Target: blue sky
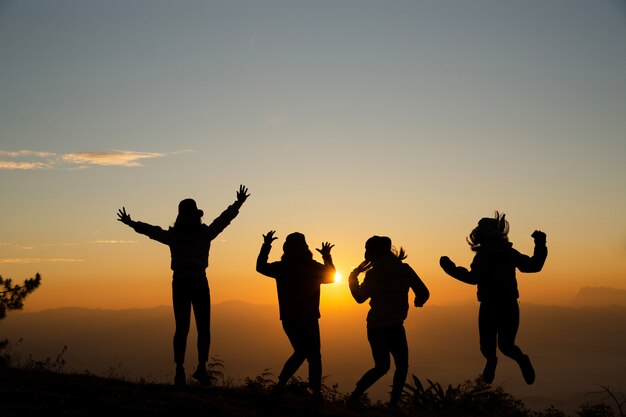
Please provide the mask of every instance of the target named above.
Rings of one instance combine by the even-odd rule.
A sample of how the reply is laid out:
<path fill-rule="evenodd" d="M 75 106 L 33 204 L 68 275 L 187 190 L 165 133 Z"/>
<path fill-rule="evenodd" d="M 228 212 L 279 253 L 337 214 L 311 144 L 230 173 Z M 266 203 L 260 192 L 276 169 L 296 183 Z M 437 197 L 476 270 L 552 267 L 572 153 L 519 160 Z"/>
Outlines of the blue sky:
<path fill-rule="evenodd" d="M 443 280 L 436 264 L 439 255 L 448 254 L 467 264 L 472 257 L 463 240 L 476 221 L 498 209 L 510 215 L 512 240 L 526 253 L 532 249 L 529 235 L 535 227 L 546 230 L 552 248 L 543 284 L 528 284 L 529 300 L 545 300 L 544 293 L 567 286 L 567 297 L 584 285 L 626 286 L 626 202 L 626 7 L 622 1 L 222 1 L 0 1 L 0 184 L 5 203 L 1 222 L 4 276 L 25 277 L 35 268 L 48 275 L 51 296 L 105 266 L 125 275 L 128 253 L 147 254 L 138 267 L 167 277 L 167 253 L 116 223 L 114 212 L 124 204 L 136 218 L 165 226 L 172 222 L 178 200 L 194 196 L 209 218 L 230 203 L 240 182 L 249 186 L 253 196 L 213 253 L 217 288 L 222 276 L 233 276 L 270 299 L 272 289 L 259 288 L 252 268 L 262 233 L 277 228 L 280 237 L 299 229 L 314 242 L 335 241 L 338 266 L 346 273 L 360 260 L 364 240 L 372 234 L 387 234 L 407 248 L 415 269 L 429 276 L 440 293 L 457 291 L 456 284 Z M 224 282 L 224 299 L 241 295 Z M 40 305 L 52 303 L 42 292 Z"/>

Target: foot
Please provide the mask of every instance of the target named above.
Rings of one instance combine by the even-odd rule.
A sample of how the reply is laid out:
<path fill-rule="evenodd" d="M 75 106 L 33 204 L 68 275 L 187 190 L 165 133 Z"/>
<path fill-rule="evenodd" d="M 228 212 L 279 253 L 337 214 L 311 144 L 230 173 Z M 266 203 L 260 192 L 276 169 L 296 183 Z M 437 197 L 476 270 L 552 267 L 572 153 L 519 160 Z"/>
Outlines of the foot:
<path fill-rule="evenodd" d="M 193 372 L 192 378 L 202 385 L 207 385 L 205 386 L 211 385 L 211 379 L 208 374 L 205 368 L 199 366 L 194 373 Z"/>
<path fill-rule="evenodd" d="M 322 392 L 314 392 L 312 395 L 312 400 L 313 404 L 315 407 L 322 406 L 324 403 L 324 399 L 321 393 Z"/>
<path fill-rule="evenodd" d="M 183 387 L 187 385 L 186 380 L 185 369 L 180 367 L 176 369 L 176 372 L 174 380 L 174 385 L 178 387 Z"/>
<path fill-rule="evenodd" d="M 497 361 L 497 357 L 492 358 L 488 359 L 482 374 L 483 379 L 487 384 L 491 384 L 495 378 L 495 373 L 497 365 L 498 359 Z"/>
<path fill-rule="evenodd" d="M 359 396 L 353 394 L 351 395 L 350 395 L 346 401 L 346 406 L 349 410 L 358 411 L 364 411 L 365 407 L 361 400 Z"/>
<path fill-rule="evenodd" d="M 518 362 L 519 365 L 522 372 L 523 377 L 525 381 L 528 385 L 532 385 L 535 381 L 535 372 L 529 357 L 527 355 L 523 355 L 521 359 Z"/>

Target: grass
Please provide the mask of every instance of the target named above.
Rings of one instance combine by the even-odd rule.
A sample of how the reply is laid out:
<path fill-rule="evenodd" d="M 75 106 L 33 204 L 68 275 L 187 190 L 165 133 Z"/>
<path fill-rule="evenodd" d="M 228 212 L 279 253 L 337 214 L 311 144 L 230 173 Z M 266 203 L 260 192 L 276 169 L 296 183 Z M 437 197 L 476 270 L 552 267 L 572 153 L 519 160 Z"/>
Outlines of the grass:
<path fill-rule="evenodd" d="M 323 387 L 325 402 L 322 407 L 313 407 L 306 381 L 296 377 L 290 380 L 285 395 L 278 404 L 270 403 L 270 392 L 275 383 L 274 376 L 267 371 L 253 378 L 247 378 L 241 383 L 236 383 L 224 374 L 224 364 L 218 358 L 208 365 L 214 386 L 209 387 L 193 384 L 181 388 L 168 384 L 127 381 L 124 373 L 112 372 L 106 376 L 97 376 L 86 372 L 78 374 L 64 372 L 66 347 L 57 357 L 41 361 L 30 358 L 24 363 L 16 365 L 15 358 L 11 357 L 7 341 L 0 342 L 0 417 L 61 416 L 181 416 L 266 417 L 305 417 L 309 416 L 332 417 L 371 417 L 390 416 L 382 402 L 371 403 L 366 397 L 359 411 L 345 408 L 346 393 L 342 393 L 337 385 Z M 402 396 L 401 415 L 425 417 L 569 417 L 553 406 L 539 412 L 528 409 L 522 401 L 505 392 L 501 387 L 493 387 L 479 379 L 454 386 L 443 387 L 438 383 L 411 375 L 408 379 Z M 608 403 L 581 404 L 573 417 L 624 417 L 626 398 L 622 392 L 617 392 L 608 387 L 601 387 Z"/>

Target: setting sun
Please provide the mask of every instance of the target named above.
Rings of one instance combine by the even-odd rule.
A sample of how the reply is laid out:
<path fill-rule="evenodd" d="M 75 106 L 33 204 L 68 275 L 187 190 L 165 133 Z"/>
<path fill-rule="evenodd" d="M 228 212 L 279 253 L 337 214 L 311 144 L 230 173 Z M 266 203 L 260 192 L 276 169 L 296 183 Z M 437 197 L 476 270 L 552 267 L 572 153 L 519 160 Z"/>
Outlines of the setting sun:
<path fill-rule="evenodd" d="M 343 281 L 341 273 L 338 270 L 335 274 L 334 278 L 334 282 L 337 283 L 341 283 Z"/>

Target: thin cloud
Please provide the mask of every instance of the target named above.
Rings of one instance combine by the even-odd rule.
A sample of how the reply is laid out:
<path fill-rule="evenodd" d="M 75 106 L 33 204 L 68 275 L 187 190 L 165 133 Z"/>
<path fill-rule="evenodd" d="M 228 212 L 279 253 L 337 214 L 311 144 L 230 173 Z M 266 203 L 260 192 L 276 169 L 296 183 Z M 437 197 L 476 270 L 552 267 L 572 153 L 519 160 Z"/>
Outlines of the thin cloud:
<path fill-rule="evenodd" d="M 85 262 L 81 259 L 55 258 L 0 258 L 0 264 L 24 264 L 47 263 L 74 263 Z"/>
<path fill-rule="evenodd" d="M 99 244 L 131 244 L 138 243 L 138 241 L 134 240 L 97 240 L 92 243 Z"/>
<path fill-rule="evenodd" d="M 183 153 L 194 152 L 191 150 L 182 150 L 169 153 L 143 152 L 139 152 L 123 150 L 105 151 L 90 151 L 62 154 L 58 154 L 50 152 L 26 150 L 12 151 L 8 151 L 0 149 L 0 170 L 38 170 L 53 169 L 76 170 L 85 169 L 92 166 L 104 166 L 135 167 L 144 166 L 143 161 L 156 158 L 161 158 L 170 155 L 175 155 Z"/>
<path fill-rule="evenodd" d="M 32 156 L 42 158 L 52 157 L 56 155 L 50 152 L 34 151 L 30 150 L 10 151 L 0 150 L 0 156 L 8 157 L 12 158 L 16 158 L 28 156 Z"/>
<path fill-rule="evenodd" d="M 139 161 L 143 159 L 147 159 L 163 157 L 166 155 L 162 153 L 152 153 L 125 151 L 108 151 L 106 152 L 83 152 L 66 154 L 62 156 L 62 160 L 68 162 L 76 164 L 98 165 L 107 166 L 119 166 L 130 167 L 143 166 Z"/>
<path fill-rule="evenodd" d="M 37 170 L 46 169 L 50 168 L 50 164 L 39 162 L 22 162 L 4 161 L 0 161 L 0 169 L 15 170 Z"/>

